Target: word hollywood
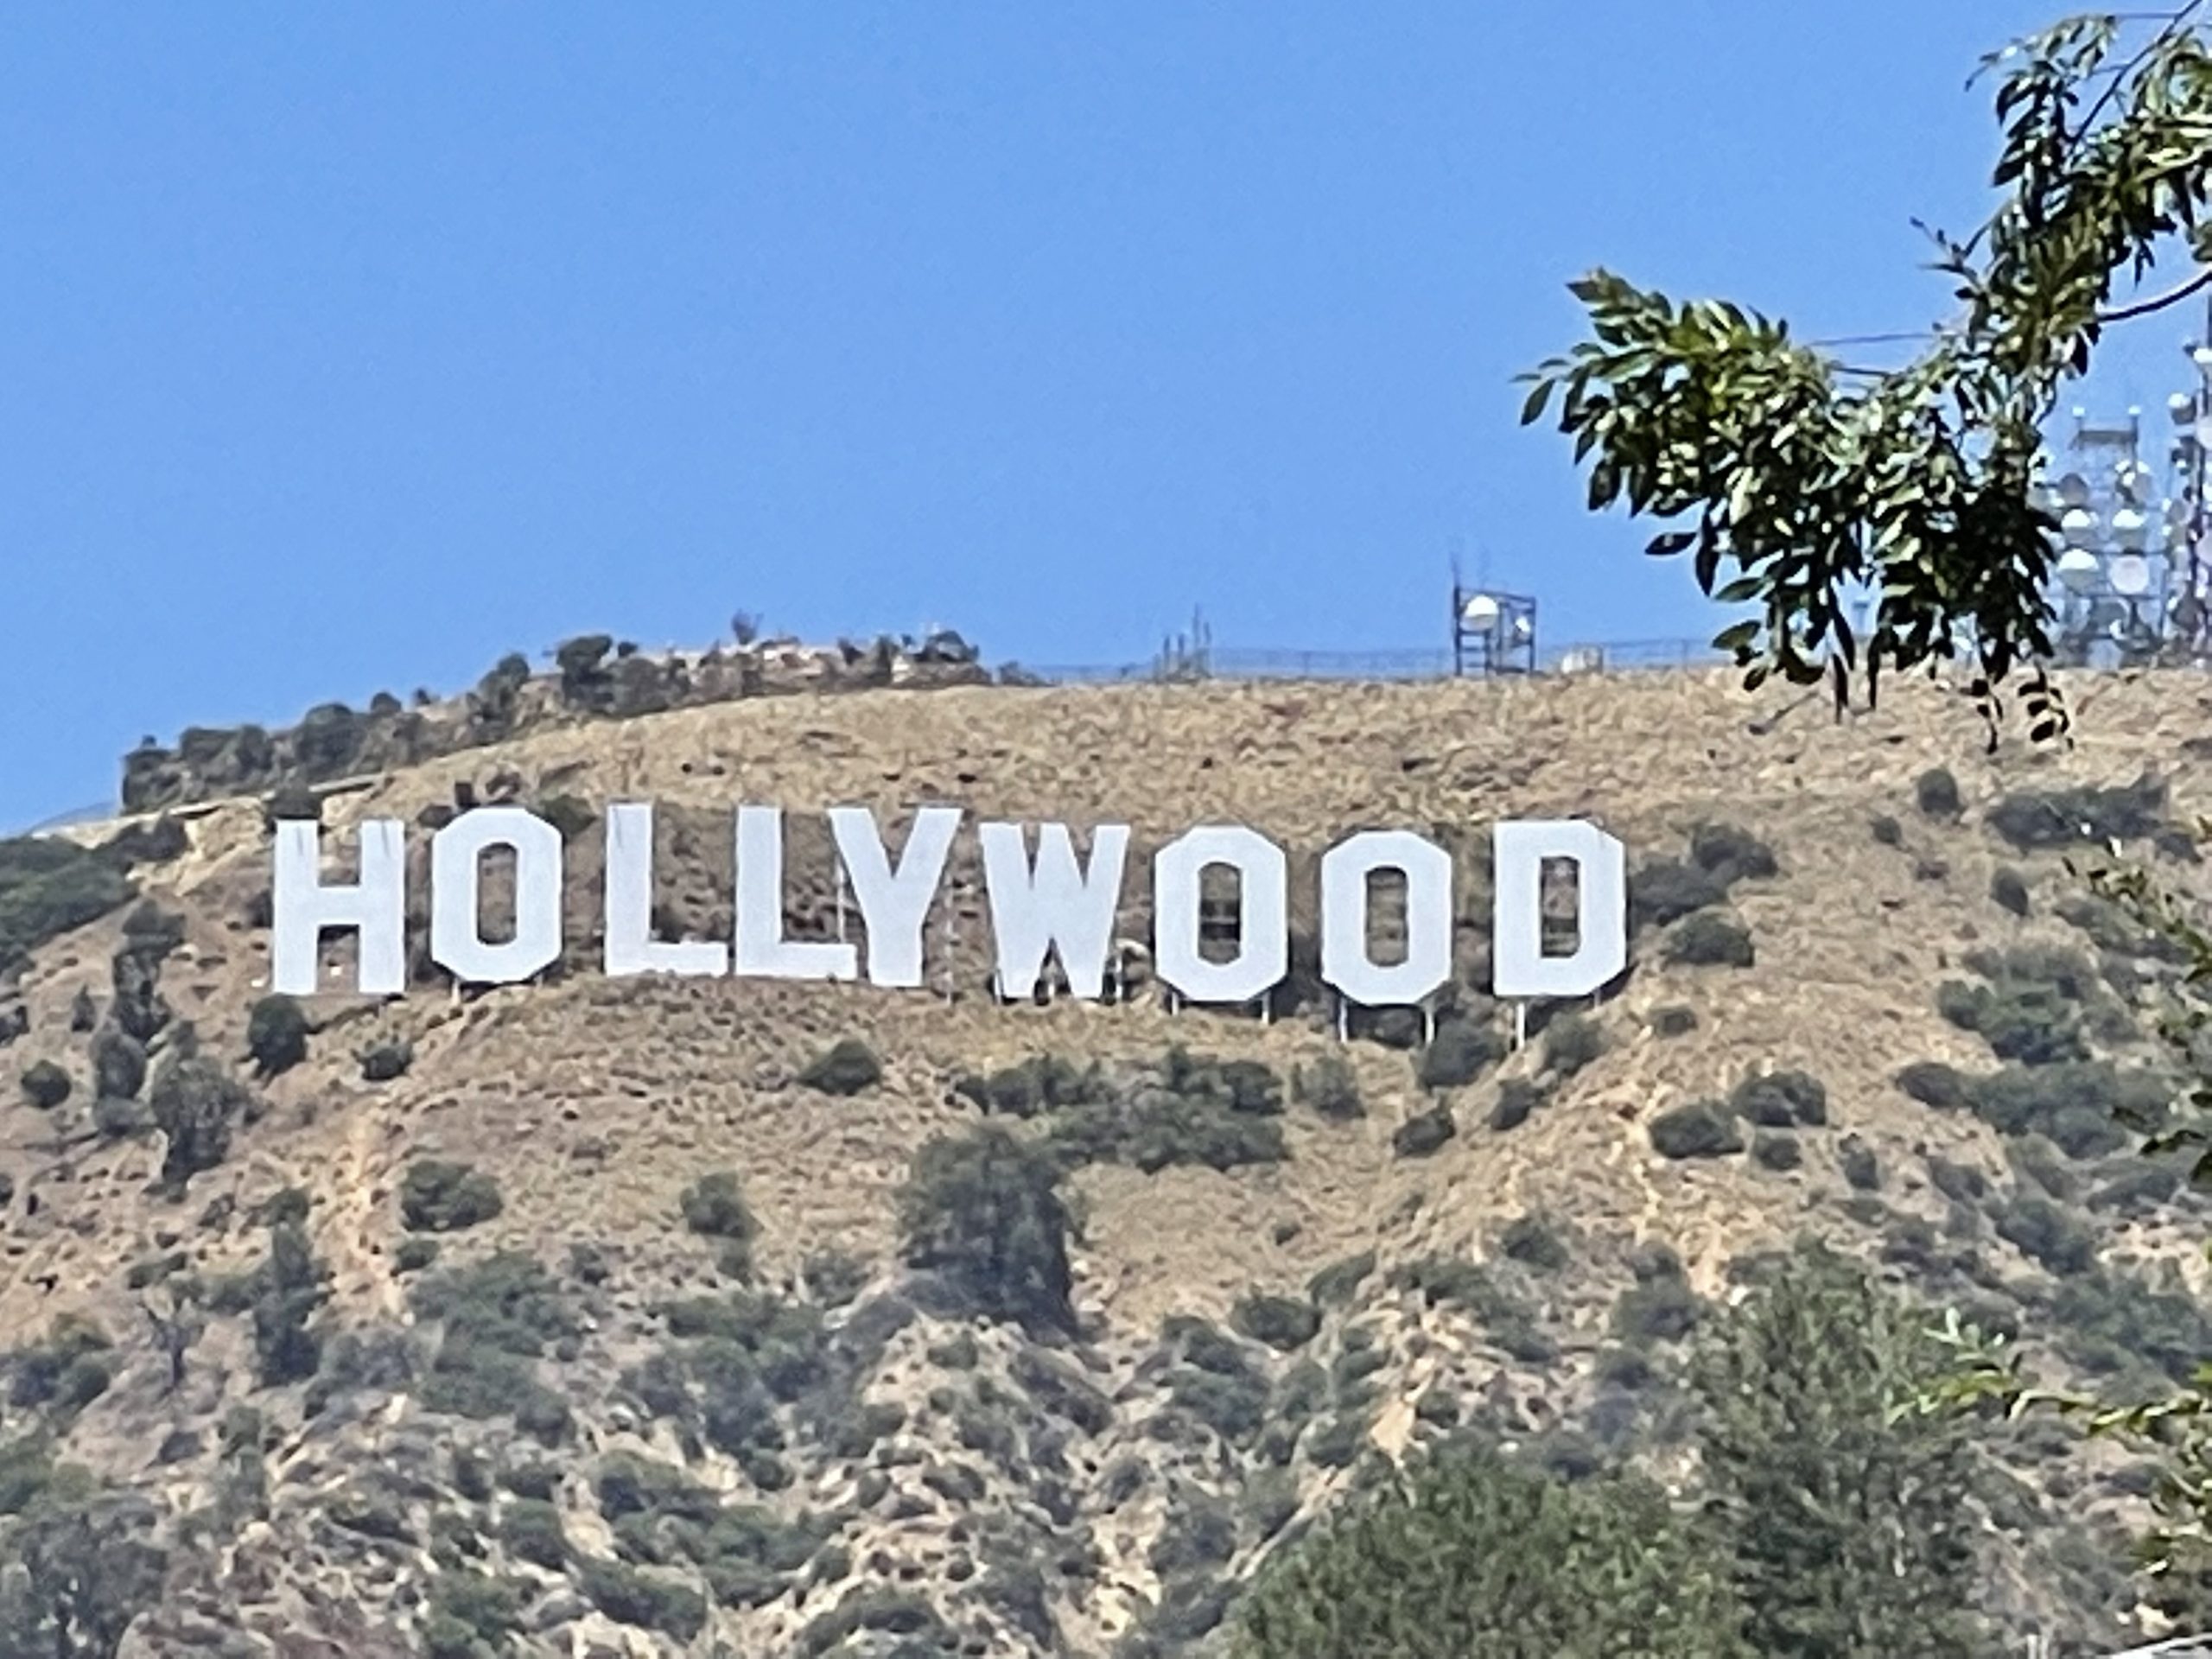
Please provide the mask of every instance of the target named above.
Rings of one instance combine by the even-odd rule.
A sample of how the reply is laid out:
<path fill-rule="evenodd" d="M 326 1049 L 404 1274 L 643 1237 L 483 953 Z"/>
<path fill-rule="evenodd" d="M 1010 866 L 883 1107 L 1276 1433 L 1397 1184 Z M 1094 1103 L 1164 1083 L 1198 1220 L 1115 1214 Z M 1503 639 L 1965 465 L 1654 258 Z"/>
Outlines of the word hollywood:
<path fill-rule="evenodd" d="M 768 805 L 736 808 L 733 939 L 667 940 L 653 937 L 652 806 L 613 804 L 606 818 L 604 969 L 610 976 L 653 974 L 847 980 L 861 977 L 861 950 L 851 943 L 788 938 L 784 929 L 784 813 Z M 1618 841 L 1581 820 L 1505 821 L 1494 824 L 1492 987 L 1502 998 L 1559 998 L 1592 994 L 1626 965 L 1625 851 Z M 1152 861 L 1154 973 L 1184 1000 L 1198 1004 L 1249 1004 L 1284 979 L 1289 969 L 1289 865 L 1282 848 L 1248 827 L 1195 827 L 1160 848 Z M 1320 976 L 1351 1004 L 1377 1007 L 1416 1006 L 1452 978 L 1454 911 L 1452 860 L 1438 844 L 1408 830 L 1366 830 L 1341 840 L 1319 860 Z M 430 852 L 430 956 L 460 982 L 483 986 L 528 981 L 562 954 L 563 839 L 555 825 L 519 806 L 490 806 L 462 812 L 434 835 Z M 977 826 L 1001 996 L 1033 995 L 1053 952 L 1074 996 L 1102 999 L 1125 878 L 1129 825 L 1096 825 L 1085 862 L 1065 823 L 1039 824 L 1033 850 L 1022 824 L 988 821 Z M 300 995 L 320 990 L 320 940 L 326 929 L 356 932 L 358 991 L 396 995 L 406 989 L 404 825 L 382 817 L 359 824 L 357 878 L 349 884 L 323 880 L 320 824 L 307 819 L 275 824 L 273 988 Z M 866 979 L 882 987 L 924 985 L 924 931 L 964 815 L 954 806 L 921 808 L 894 862 L 868 808 L 846 806 L 826 814 L 863 924 Z M 1240 910 L 1234 959 L 1213 960 L 1201 949 L 1200 903 L 1204 874 L 1216 867 L 1235 874 Z M 1578 939 L 1571 954 L 1545 953 L 1541 894 L 1546 865 L 1573 867 Z M 489 942 L 480 928 L 480 881 L 486 854 L 510 854 L 515 875 L 512 937 Z M 1404 883 L 1404 937 L 1393 961 L 1378 961 L 1370 945 L 1370 893 L 1377 876 Z"/>

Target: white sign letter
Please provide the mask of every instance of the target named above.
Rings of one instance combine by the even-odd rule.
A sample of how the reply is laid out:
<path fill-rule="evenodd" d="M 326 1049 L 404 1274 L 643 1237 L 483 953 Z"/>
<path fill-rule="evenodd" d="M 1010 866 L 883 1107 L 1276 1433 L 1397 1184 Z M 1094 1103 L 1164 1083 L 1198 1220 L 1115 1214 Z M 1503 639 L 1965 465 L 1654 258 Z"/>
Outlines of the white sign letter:
<path fill-rule="evenodd" d="M 605 972 L 611 976 L 657 973 L 690 976 L 726 975 L 728 971 L 728 948 L 714 940 L 662 941 L 652 937 L 653 818 L 651 804 L 622 802 L 608 807 L 606 842 L 605 931 Z"/>
<path fill-rule="evenodd" d="M 857 977 L 857 952 L 849 943 L 789 941 L 784 937 L 782 811 L 774 807 L 740 806 L 736 815 L 736 883 L 734 970 L 741 975 L 798 979 L 852 979 Z"/>
<path fill-rule="evenodd" d="M 364 995 L 392 995 L 405 990 L 404 824 L 398 819 L 368 819 L 358 825 L 358 880 L 353 886 L 327 886 L 320 877 L 320 824 L 313 820 L 281 820 L 276 825 L 272 906 L 272 988 L 292 996 L 312 995 L 320 990 L 320 936 L 326 928 L 357 931 L 358 992 Z"/>
<path fill-rule="evenodd" d="M 1282 980 L 1288 971 L 1287 865 L 1282 849 L 1249 828 L 1230 825 L 1194 828 L 1161 849 L 1155 858 L 1154 885 L 1155 969 L 1163 981 L 1195 1003 L 1249 1003 Z M 1209 961 L 1201 950 L 1200 923 L 1203 871 L 1217 864 L 1239 873 L 1239 955 L 1229 963 Z"/>
<path fill-rule="evenodd" d="M 1129 829 L 1126 824 L 1101 824 L 1092 830 L 1090 868 L 1079 868 L 1067 825 L 1052 822 L 1040 825 L 1036 866 L 1030 864 L 1020 824 L 989 822 L 978 826 L 995 944 L 1001 995 L 1017 1000 L 1033 996 L 1049 951 L 1056 947 L 1072 995 L 1092 1001 L 1103 998 L 1104 973 L 1122 889 Z"/>
<path fill-rule="evenodd" d="M 1500 822 L 1494 826 L 1494 875 L 1493 990 L 1501 998 L 1570 998 L 1592 994 L 1620 975 L 1627 962 L 1625 850 L 1620 841 L 1582 821 Z M 1541 899 L 1542 865 L 1549 860 L 1573 861 L 1578 869 L 1578 949 L 1570 956 L 1553 957 L 1543 954 Z"/>
<path fill-rule="evenodd" d="M 461 814 L 434 836 L 432 845 L 431 954 L 435 960 L 467 984 L 497 984 L 524 982 L 555 961 L 561 953 L 563 842 L 556 827 L 519 806 L 474 808 Z M 505 943 L 491 944 L 481 938 L 480 887 L 482 854 L 499 846 L 513 850 L 515 936 Z"/>
<path fill-rule="evenodd" d="M 1355 1004 L 1372 1007 L 1414 1006 L 1451 979 L 1452 969 L 1452 862 L 1445 849 L 1410 831 L 1369 831 L 1355 835 L 1329 851 L 1321 861 L 1321 974 L 1324 980 Z M 1386 968 L 1375 963 L 1370 952 L 1370 875 L 1380 868 L 1402 872 L 1406 882 L 1406 949 L 1403 961 Z"/>
<path fill-rule="evenodd" d="M 918 810 L 895 874 L 891 868 L 874 814 L 864 807 L 830 808 L 828 815 L 840 856 L 851 881 L 866 930 L 868 978 L 873 984 L 911 988 L 923 985 L 923 929 L 963 815 L 958 808 L 938 806 Z"/>

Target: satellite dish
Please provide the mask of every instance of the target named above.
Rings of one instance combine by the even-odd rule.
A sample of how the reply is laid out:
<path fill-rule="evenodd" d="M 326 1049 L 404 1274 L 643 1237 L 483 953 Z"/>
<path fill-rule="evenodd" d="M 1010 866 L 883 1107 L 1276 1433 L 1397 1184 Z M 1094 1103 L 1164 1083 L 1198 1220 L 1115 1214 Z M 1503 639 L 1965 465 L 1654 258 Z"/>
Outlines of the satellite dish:
<path fill-rule="evenodd" d="M 1485 628 L 1496 626 L 1501 608 L 1497 600 L 1488 594 L 1478 594 L 1465 601 L 1461 613 L 1462 621 L 1472 627 Z"/>
<path fill-rule="evenodd" d="M 2063 554 L 2056 563 L 2056 570 L 2060 582 L 2071 591 L 2079 594 L 2087 592 L 2100 585 L 2101 564 L 2094 556 L 2078 548 L 2073 548 Z"/>
<path fill-rule="evenodd" d="M 1530 637 L 1533 632 L 1533 620 L 1526 614 L 1518 614 L 1513 620 L 1513 632 L 1516 639 L 1525 639 Z"/>
<path fill-rule="evenodd" d="M 2091 490 L 2087 480 L 2078 473 L 2069 472 L 2060 479 L 2056 486 L 2060 499 L 2069 506 L 2076 507 L 2087 506 L 2091 496 Z"/>
<path fill-rule="evenodd" d="M 2186 427 L 2193 423 L 2196 415 L 2196 400 L 2191 394 L 2177 392 L 2168 398 L 2168 409 L 2176 426 Z"/>
<path fill-rule="evenodd" d="M 2095 514 L 2082 506 L 2071 506 L 2061 518 L 2062 537 L 2070 548 L 2080 549 L 2093 543 L 2096 538 L 2098 521 Z"/>
<path fill-rule="evenodd" d="M 2117 556 L 2111 563 L 2108 574 L 2111 586 L 2115 593 L 2132 597 L 2147 594 L 2151 586 L 2151 569 L 2149 561 L 2139 554 L 2131 552 Z"/>
<path fill-rule="evenodd" d="M 2112 517 L 2112 528 L 2115 540 L 2124 548 L 2138 553 L 2147 546 L 2149 538 L 2149 521 L 2145 513 L 2134 505 L 2120 508 Z"/>

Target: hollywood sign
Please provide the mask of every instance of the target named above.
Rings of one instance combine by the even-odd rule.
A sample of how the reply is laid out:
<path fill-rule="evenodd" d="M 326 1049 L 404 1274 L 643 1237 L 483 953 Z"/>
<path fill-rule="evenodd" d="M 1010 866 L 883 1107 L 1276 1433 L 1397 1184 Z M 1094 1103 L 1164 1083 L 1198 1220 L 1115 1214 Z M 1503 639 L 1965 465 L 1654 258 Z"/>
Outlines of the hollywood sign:
<path fill-rule="evenodd" d="M 848 806 L 827 811 L 839 866 L 856 900 L 865 945 L 787 937 L 784 923 L 785 842 L 781 809 L 743 804 L 734 810 L 734 901 L 730 939 L 658 938 L 652 923 L 653 808 L 626 802 L 607 808 L 605 835 L 604 970 L 607 975 L 741 976 L 919 987 L 925 983 L 925 930 L 964 813 L 949 805 L 918 810 L 895 860 L 870 809 Z M 1522 819 L 1493 825 L 1492 988 L 1501 998 L 1562 998 L 1590 995 L 1626 966 L 1625 855 L 1621 842 L 1585 821 Z M 1224 823 L 1191 829 L 1160 848 L 1152 860 L 1153 973 L 1191 1003 L 1241 1006 L 1262 998 L 1289 973 L 1289 870 L 1284 849 L 1249 827 Z M 1351 1004 L 1370 1007 L 1416 1007 L 1452 978 L 1455 870 L 1446 849 L 1409 830 L 1356 832 L 1319 859 L 1319 976 Z M 432 836 L 429 954 L 459 982 L 479 986 L 526 982 L 563 954 L 563 836 L 550 822 L 508 804 L 465 810 Z M 1103 999 L 1127 872 L 1129 825 L 1095 825 L 1083 859 L 1065 823 L 1023 824 L 988 821 L 976 824 L 1001 996 L 1031 997 L 1054 955 L 1073 996 Z M 298 996 L 322 990 L 321 936 L 334 930 L 356 935 L 356 991 L 392 996 L 407 989 L 404 823 L 374 817 L 358 825 L 355 878 L 348 883 L 324 878 L 321 826 L 313 820 L 279 821 L 275 827 L 272 988 Z M 1236 876 L 1236 955 L 1217 961 L 1203 947 L 1200 905 L 1205 874 L 1219 868 Z M 1573 950 L 1546 952 L 1542 893 L 1547 865 L 1572 870 L 1578 918 Z M 514 922 L 510 938 L 485 938 L 480 896 L 486 858 L 498 853 L 512 860 Z M 1377 877 L 1403 882 L 1403 938 L 1388 962 L 1371 945 L 1370 905 Z"/>

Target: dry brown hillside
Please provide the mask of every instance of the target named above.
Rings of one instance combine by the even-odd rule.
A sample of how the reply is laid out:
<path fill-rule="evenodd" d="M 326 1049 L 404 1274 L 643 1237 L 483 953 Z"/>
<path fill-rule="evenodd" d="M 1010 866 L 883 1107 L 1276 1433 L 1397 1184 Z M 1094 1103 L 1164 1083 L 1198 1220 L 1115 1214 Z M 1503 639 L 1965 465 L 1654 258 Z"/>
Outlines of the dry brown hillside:
<path fill-rule="evenodd" d="M 2070 753 L 1996 752 L 1962 700 L 1916 683 L 1840 722 L 1822 699 L 1742 694 L 1727 673 L 1443 683 L 953 690 L 743 701 L 553 729 L 391 772 L 324 800 L 333 840 L 364 815 L 434 823 L 459 800 L 513 798 L 572 817 L 570 963 L 541 984 L 460 995 L 430 970 L 396 1003 L 315 998 L 304 1060 L 257 1077 L 246 1026 L 266 988 L 268 835 L 257 798 L 183 817 L 184 849 L 129 868 L 138 895 L 181 923 L 160 965 L 142 1110 L 95 1099 L 93 1046 L 118 1020 L 116 960 L 155 925 L 134 899 L 34 950 L 0 1116 L 0 1313 L 12 1393 L 0 1427 L 0 1510 L 56 1505 L 57 1460 L 137 1503 L 96 1525 L 161 1548 L 159 1602 L 118 1611 L 123 1654 L 1150 1654 L 1204 1651 L 1242 1580 L 1281 1538 L 1418 1442 L 1464 1429 L 1523 1445 L 1563 1465 L 1630 1456 L 1679 1474 L 1685 1445 L 1669 1370 L 1677 1340 L 1755 1258 L 1809 1230 L 1871 1259 L 1912 1293 L 2043 1332 L 2056 1363 L 2149 1376 L 2196 1337 L 2202 1217 L 2109 1128 L 2110 1097 L 2156 1058 L 2141 1034 L 2163 964 L 2117 918 L 2083 902 L 2049 841 L 2088 786 L 2168 827 L 2129 848 L 2183 886 L 2198 879 L 2183 826 L 2212 802 L 2212 683 L 2181 673 L 2078 681 Z M 1462 849 L 1465 971 L 1434 1053 L 1387 1020 L 1341 1044 L 1318 1000 L 1259 1020 L 1129 1005 L 995 1005 L 972 842 L 964 836 L 931 941 L 935 989 L 601 979 L 594 966 L 597 809 L 626 798 L 662 806 L 666 920 L 702 932 L 728 925 L 728 810 L 740 799 L 791 809 L 957 803 L 974 816 L 1134 823 L 1141 849 L 1201 822 L 1247 822 L 1290 847 L 1301 888 L 1329 842 L 1358 827 L 1417 827 Z M 1627 842 L 1633 866 L 1684 861 L 1701 825 L 1726 896 L 1639 932 L 1619 991 L 1508 1052 L 1509 1019 L 1483 997 L 1481 845 L 1496 817 L 1590 817 Z M 1078 1218 L 1070 1332 L 984 1317 L 902 1256 L 899 1195 L 918 1148 L 990 1122 L 1063 1149 Z M 2002 1443 L 2012 1484 L 1990 1513 L 1999 1608 L 2084 1653 L 2136 1629 L 2107 1529 L 2134 1516 L 2139 1471 L 2031 1430 Z M 226 1070 L 244 1088 L 222 1146 L 180 1186 L 161 1112 L 195 1040 L 198 1085 Z M 2077 1046 L 2007 1062 L 1967 1020 L 1974 986 Z M 825 838 L 796 826 L 793 929 L 831 925 Z M 287 1323 L 276 1239 L 305 1236 L 327 1291 Z M 801 1077 L 845 1039 L 880 1058 L 880 1079 L 839 1094 Z M 1752 965 L 1672 960 L 1724 917 L 1748 931 Z M 709 1211 L 686 1191 L 731 1171 L 758 1234 Z M 470 1166 L 423 1199 L 410 1229 L 402 1192 L 423 1160 Z M 1918 780 L 1939 766 L 1955 775 L 1963 810 L 1923 810 Z M 1017 1065 L 1067 1060 L 1064 1098 L 1039 1103 Z M 51 1061 L 69 1096 L 42 1106 L 11 1082 Z M 361 1055 L 404 1042 L 404 1069 L 369 1082 Z M 304 1329 L 307 1358 L 268 1381 L 285 1330 Z M 1142 862 L 1135 859 L 1123 934 L 1143 937 Z"/>

